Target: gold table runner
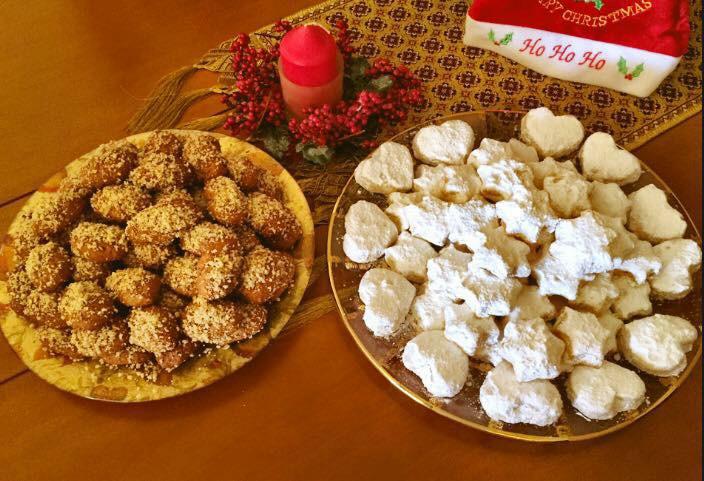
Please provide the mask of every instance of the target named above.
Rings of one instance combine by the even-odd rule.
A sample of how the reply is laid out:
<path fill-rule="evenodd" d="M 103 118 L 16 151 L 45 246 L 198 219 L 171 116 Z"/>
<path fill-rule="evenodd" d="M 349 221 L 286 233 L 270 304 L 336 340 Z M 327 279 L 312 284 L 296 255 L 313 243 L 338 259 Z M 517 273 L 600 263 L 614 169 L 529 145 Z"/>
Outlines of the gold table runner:
<path fill-rule="evenodd" d="M 702 7 L 700 2 L 690 0 L 690 19 L 691 31 L 689 48 L 676 70 L 648 98 L 639 98 L 604 88 L 547 77 L 492 52 L 463 45 L 462 40 L 465 17 L 469 3 L 461 0 L 331 0 L 288 17 L 294 24 L 312 22 L 332 26 L 340 19 L 347 19 L 354 43 L 364 57 L 385 57 L 395 63 L 407 65 L 423 82 L 427 101 L 423 108 L 413 113 L 404 124 L 384 133 L 384 137 L 434 117 L 474 110 L 526 110 L 544 105 L 556 112 L 574 114 L 583 122 L 588 132 L 600 130 L 610 132 L 625 148 L 634 149 L 701 110 Z M 144 108 L 133 118 L 128 127 L 131 133 L 177 126 L 191 129 L 214 130 L 223 124 L 227 112 L 214 112 L 212 116 L 179 124 L 179 120 L 188 107 L 210 95 L 222 93 L 231 84 L 229 47 L 232 40 L 227 40 L 206 53 L 196 64 L 182 68 L 162 79 Z M 319 167 L 299 160 L 289 159 L 282 162 L 297 180 L 308 198 L 316 225 L 326 224 L 335 201 L 356 163 L 353 159 Z M 322 296 L 304 303 L 292 320 L 294 326 L 319 316 L 334 306 L 330 296 Z M 219 85 L 188 92 L 180 92 L 187 77 L 201 69 L 219 74 Z M 325 263 L 317 259 L 313 279 L 324 273 Z M 274 33 L 270 24 L 254 33 Z M 254 35 L 252 40 L 262 43 L 262 38 Z"/>

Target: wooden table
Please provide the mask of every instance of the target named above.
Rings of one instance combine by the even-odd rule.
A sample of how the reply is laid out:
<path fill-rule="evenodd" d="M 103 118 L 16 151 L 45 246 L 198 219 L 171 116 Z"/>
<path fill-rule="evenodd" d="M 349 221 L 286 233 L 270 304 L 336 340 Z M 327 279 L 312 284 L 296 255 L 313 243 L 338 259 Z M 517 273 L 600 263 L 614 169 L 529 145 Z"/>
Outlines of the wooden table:
<path fill-rule="evenodd" d="M 454 479 L 499 480 L 507 479 L 670 480 L 684 481 L 701 479 L 702 375 L 700 363 L 686 383 L 662 407 L 628 429 L 592 442 L 554 445 L 529 444 L 496 438 L 458 425 L 419 407 L 390 385 L 362 356 L 336 314 L 327 315 L 281 338 L 244 369 L 206 389 L 180 398 L 139 405 L 117 405 L 84 400 L 57 390 L 27 371 L 2 339 L 0 347 L 0 481 L 40 480 L 321 479 Z M 30 2 L 7 0 L 0 4 L 0 58 L 3 69 L 0 102 L 3 154 L 0 158 L 0 228 L 3 232 L 30 191 L 65 163 L 108 139 L 124 136 L 123 126 L 160 76 L 194 60 L 209 48 L 237 31 L 249 31 L 312 4 L 315 0 L 224 2 L 198 0 L 93 2 L 89 0 Z M 701 226 L 701 118 L 687 121 L 639 149 L 636 153 L 667 181 Z M 313 288 L 312 296 L 330 289 L 323 278 Z M 325 252 L 323 231 L 318 238 L 319 253 Z"/>

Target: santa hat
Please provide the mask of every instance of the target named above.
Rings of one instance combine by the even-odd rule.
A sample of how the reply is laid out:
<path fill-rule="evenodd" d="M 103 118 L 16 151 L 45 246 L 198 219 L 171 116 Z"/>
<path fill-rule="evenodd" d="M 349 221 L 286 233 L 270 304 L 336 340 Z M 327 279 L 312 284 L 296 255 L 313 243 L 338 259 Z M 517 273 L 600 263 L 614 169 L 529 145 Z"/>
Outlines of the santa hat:
<path fill-rule="evenodd" d="M 464 40 L 465 44 L 494 51 L 541 73 L 561 79 L 597 85 L 642 97 L 649 95 L 672 72 L 687 49 L 689 35 L 688 4 L 686 0 L 521 0 L 474 0 L 468 11 Z"/>

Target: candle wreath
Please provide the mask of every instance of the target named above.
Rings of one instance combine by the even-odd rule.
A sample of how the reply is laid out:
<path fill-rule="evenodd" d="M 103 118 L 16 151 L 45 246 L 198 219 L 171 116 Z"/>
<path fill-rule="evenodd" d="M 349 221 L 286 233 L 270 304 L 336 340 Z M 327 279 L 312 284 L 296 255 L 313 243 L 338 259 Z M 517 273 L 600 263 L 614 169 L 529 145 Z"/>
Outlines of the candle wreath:
<path fill-rule="evenodd" d="M 376 137 L 382 128 L 394 125 L 406 119 L 410 109 L 420 107 L 424 100 L 420 87 L 421 83 L 406 66 L 396 66 L 381 58 L 370 61 L 358 55 L 351 42 L 346 21 L 338 21 L 333 33 L 345 63 L 343 99 L 337 104 L 305 109 L 303 119 L 287 118 L 277 66 L 279 55 L 279 42 L 292 27 L 290 22 L 281 20 L 276 23 L 274 29 L 279 35 L 261 34 L 271 45 L 267 48 L 256 48 L 247 34 L 240 33 L 231 44 L 232 68 L 235 79 L 233 91 L 223 96 L 223 101 L 231 110 L 223 126 L 233 135 L 260 142 L 267 151 L 279 159 L 288 153 L 297 152 L 307 160 L 317 164 L 325 164 L 340 154 L 363 154 L 377 146 Z"/>

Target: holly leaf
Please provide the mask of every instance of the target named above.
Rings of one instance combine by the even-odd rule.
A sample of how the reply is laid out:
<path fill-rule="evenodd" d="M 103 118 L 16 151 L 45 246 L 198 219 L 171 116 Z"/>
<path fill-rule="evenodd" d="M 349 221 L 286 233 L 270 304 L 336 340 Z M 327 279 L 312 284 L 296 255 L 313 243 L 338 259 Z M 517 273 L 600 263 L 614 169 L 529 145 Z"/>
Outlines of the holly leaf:
<path fill-rule="evenodd" d="M 627 62 L 624 57 L 620 57 L 620 58 L 617 64 L 619 73 L 626 74 L 628 73 Z"/>
<path fill-rule="evenodd" d="M 369 66 L 369 62 L 366 58 L 357 56 L 353 56 L 348 60 L 346 64 L 347 76 L 354 79 L 364 77 Z"/>
<path fill-rule="evenodd" d="M 278 159 L 283 158 L 290 146 L 290 139 L 287 131 L 281 128 L 268 128 L 263 132 L 261 140 L 265 149 L 273 156 Z"/>
<path fill-rule="evenodd" d="M 390 88 L 393 84 L 393 80 L 391 76 L 387 75 L 384 75 L 377 78 L 373 79 L 369 82 L 369 87 L 373 90 L 377 92 L 384 92 Z"/>
<path fill-rule="evenodd" d="M 367 59 L 363 57 L 355 57 L 350 58 L 346 63 L 345 70 L 344 97 L 347 99 L 352 99 L 361 91 L 368 89 L 369 80 L 366 76 L 366 73 L 369 67 L 369 63 Z"/>
<path fill-rule="evenodd" d="M 488 35 L 488 39 L 493 42 L 495 42 L 495 33 L 493 29 L 491 29 Z"/>
<path fill-rule="evenodd" d="M 312 144 L 306 144 L 298 143 L 295 150 L 302 155 L 304 159 L 318 165 L 324 165 L 332 160 L 334 153 L 333 149 L 327 146 L 320 146 Z"/>
<path fill-rule="evenodd" d="M 604 5 L 603 0 L 594 0 L 595 9 L 600 10 L 602 9 Z"/>
<path fill-rule="evenodd" d="M 508 45 L 512 40 L 513 36 L 513 32 L 512 32 L 505 35 L 500 42 L 501 45 Z"/>
<path fill-rule="evenodd" d="M 640 63 L 635 67 L 631 73 L 632 77 L 634 78 L 639 77 L 644 70 L 644 63 Z"/>

